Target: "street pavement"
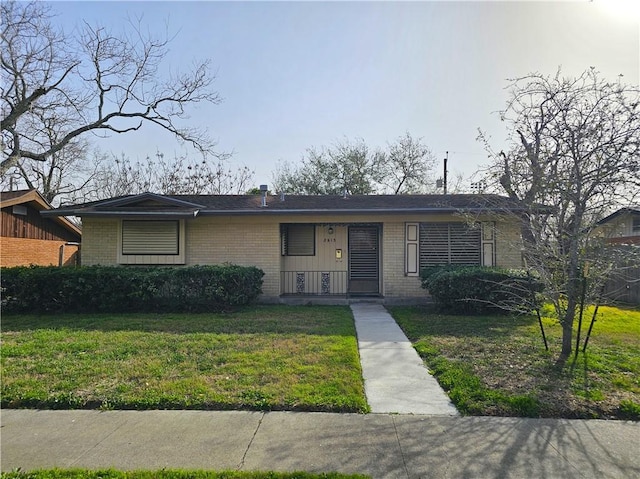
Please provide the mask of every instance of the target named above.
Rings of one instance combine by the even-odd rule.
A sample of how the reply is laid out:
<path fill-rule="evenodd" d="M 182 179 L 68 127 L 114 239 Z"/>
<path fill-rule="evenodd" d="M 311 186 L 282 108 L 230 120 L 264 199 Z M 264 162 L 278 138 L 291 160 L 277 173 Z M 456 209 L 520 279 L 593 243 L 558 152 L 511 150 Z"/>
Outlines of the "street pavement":
<path fill-rule="evenodd" d="M 64 411 L 2 410 L 1 415 L 1 471 L 49 468 L 114 468 L 123 470 L 175 468 L 190 469 L 334 472 L 367 474 L 373 478 L 595 478 L 640 478 L 640 424 L 622 421 L 430 416 L 383 414 L 342 414 L 320 413 L 215 411 Z"/>

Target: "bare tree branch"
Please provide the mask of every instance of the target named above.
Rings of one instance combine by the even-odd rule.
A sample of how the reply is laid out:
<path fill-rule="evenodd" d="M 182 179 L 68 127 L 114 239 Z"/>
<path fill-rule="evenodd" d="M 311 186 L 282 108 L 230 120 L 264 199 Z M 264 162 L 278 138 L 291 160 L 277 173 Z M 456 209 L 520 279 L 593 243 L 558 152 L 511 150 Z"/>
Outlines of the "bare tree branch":
<path fill-rule="evenodd" d="M 0 163 L 0 175 L 4 175 L 9 169 L 25 159 L 43 162 L 89 132 L 121 134 L 138 130 L 145 124 L 153 125 L 173 135 L 181 142 L 189 144 L 203 154 L 211 153 L 215 144 L 204 130 L 183 126 L 179 123 L 187 119 L 187 107 L 200 103 L 219 103 L 220 97 L 211 87 L 214 79 L 208 61 L 193 64 L 192 70 L 162 78 L 160 67 L 168 52 L 169 37 L 159 38 L 143 33 L 141 22 L 130 22 L 128 32 L 117 34 L 86 24 L 81 35 L 72 37 L 53 27 L 50 8 L 40 2 L 27 3 L 8 1 L 1 4 L 2 34 L 0 67 L 7 86 L 2 88 L 2 148 L 4 157 Z M 44 111 L 59 120 L 54 141 L 44 135 L 38 125 Z"/>

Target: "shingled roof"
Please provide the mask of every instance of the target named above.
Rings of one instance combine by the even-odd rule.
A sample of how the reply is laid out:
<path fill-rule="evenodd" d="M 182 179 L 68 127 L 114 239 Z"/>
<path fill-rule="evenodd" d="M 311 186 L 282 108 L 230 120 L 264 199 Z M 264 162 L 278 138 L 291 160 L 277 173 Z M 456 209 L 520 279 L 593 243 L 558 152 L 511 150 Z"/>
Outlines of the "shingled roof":
<path fill-rule="evenodd" d="M 260 195 L 159 195 L 151 193 L 143 193 L 65 207 L 49 211 L 47 215 L 100 216 L 155 216 L 188 217 L 214 215 L 231 215 L 338 214 L 430 213 L 431 214 L 463 212 L 521 212 L 526 209 L 518 202 L 504 196 L 479 194 L 427 195 L 286 195 L 267 196 L 265 203 Z"/>

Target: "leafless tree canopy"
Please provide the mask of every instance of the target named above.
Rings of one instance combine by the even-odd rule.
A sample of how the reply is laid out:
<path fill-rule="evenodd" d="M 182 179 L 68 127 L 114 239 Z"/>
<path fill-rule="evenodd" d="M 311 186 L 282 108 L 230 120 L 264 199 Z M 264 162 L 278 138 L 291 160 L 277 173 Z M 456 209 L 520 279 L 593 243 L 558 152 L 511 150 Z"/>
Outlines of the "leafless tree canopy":
<path fill-rule="evenodd" d="M 214 161 L 206 159 L 195 161 L 186 157 L 176 156 L 166 159 L 164 154 L 158 152 L 154 161 L 150 157 L 141 162 L 134 162 L 124 155 L 101 163 L 92 180 L 92 189 L 94 198 L 99 199 L 130 194 L 137 194 L 149 191 L 161 194 L 217 194 L 243 194 L 252 187 L 253 173 L 248 167 L 233 169 L 227 166 L 224 157 L 219 157 Z"/>
<path fill-rule="evenodd" d="M 176 136 L 179 140 L 190 144 L 203 153 L 209 152 L 213 145 L 205 130 L 182 125 L 190 105 L 201 102 L 218 103 L 219 95 L 210 89 L 213 81 L 208 61 L 195 63 L 189 72 L 164 75 L 159 68 L 167 53 L 168 37 L 157 38 L 145 32 L 140 22 L 131 22 L 126 33 L 115 33 L 103 28 L 85 24 L 79 35 L 68 35 L 53 25 L 49 7 L 41 2 L 26 3 L 10 1 L 1 3 L 2 32 L 0 50 L 3 81 L 1 116 L 3 158 L 0 164 L 0 175 L 25 160 L 44 162 L 87 133 L 102 135 L 135 131 L 145 124 L 152 124 Z"/>
<path fill-rule="evenodd" d="M 583 277 L 588 275 L 593 286 L 611 271 L 611 262 L 606 249 L 599 247 L 592 234 L 598 220 L 618 207 L 637 201 L 640 184 L 640 96 L 637 88 L 603 80 L 593 68 L 576 78 L 535 74 L 513 80 L 510 86 L 511 98 L 501 116 L 510 129 L 511 149 L 495 156 L 495 162 L 491 170 L 494 179 L 509 196 L 523 202 L 530 209 L 523 225 L 527 261 L 543 279 L 563 327 L 563 355 L 571 353 L 571 337 L 573 324 L 581 294 Z M 550 210 L 540 209 L 541 204 L 549 206 Z M 598 288 L 594 287 L 586 294 L 595 293 Z"/>

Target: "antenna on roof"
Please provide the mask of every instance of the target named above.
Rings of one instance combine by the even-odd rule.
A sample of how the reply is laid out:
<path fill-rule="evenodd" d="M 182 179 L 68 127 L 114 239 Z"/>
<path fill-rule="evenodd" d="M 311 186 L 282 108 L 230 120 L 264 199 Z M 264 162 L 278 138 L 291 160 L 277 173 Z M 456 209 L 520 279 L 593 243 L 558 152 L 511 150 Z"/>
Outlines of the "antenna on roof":
<path fill-rule="evenodd" d="M 261 205 L 262 207 L 266 207 L 267 205 L 267 199 L 268 185 L 260 185 L 259 188 L 262 195 L 262 200 Z"/>
<path fill-rule="evenodd" d="M 443 191 L 446 196 L 447 192 L 447 175 L 448 151 L 446 151 L 446 156 L 444 159 L 444 167 L 443 186 Z"/>
<path fill-rule="evenodd" d="M 446 151 L 446 156 L 444 159 L 444 173 L 443 178 L 437 179 L 436 182 L 436 188 L 443 188 L 443 194 L 447 195 L 447 173 L 448 151 Z"/>

